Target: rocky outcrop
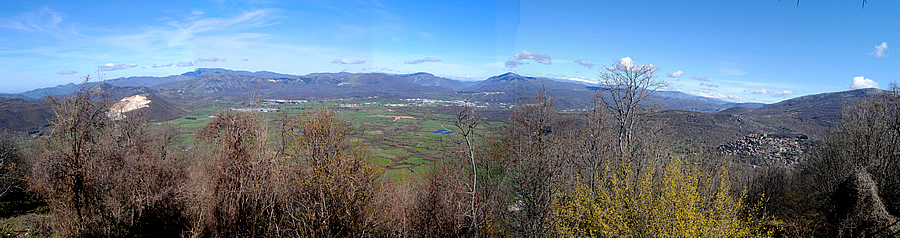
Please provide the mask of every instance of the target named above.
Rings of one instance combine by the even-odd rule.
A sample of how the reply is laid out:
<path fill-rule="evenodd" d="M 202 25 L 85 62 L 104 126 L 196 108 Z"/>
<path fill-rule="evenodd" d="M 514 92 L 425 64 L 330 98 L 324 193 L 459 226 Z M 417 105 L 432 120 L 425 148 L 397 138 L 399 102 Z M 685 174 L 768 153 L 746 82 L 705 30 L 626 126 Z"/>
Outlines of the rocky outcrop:
<path fill-rule="evenodd" d="M 125 113 L 139 109 L 148 107 L 151 102 L 146 96 L 139 94 L 123 98 L 118 102 L 112 105 L 108 112 L 108 116 L 117 120 L 123 119 L 125 117 Z"/>

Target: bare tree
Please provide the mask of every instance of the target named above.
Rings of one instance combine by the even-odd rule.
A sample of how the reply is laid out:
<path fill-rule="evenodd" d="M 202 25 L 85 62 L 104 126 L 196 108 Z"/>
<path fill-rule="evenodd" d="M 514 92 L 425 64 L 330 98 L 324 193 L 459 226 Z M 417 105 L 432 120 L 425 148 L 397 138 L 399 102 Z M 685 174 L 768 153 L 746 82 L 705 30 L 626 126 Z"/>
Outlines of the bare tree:
<path fill-rule="evenodd" d="M 464 103 L 456 112 L 456 117 L 455 126 L 459 129 L 458 133 L 462 136 L 465 143 L 465 156 L 470 163 L 472 171 L 471 173 L 472 179 L 467 192 L 470 197 L 470 207 L 466 215 L 471 221 L 470 227 L 473 228 L 477 227 L 479 222 L 478 218 L 477 193 L 478 174 L 475 155 L 475 129 L 478 125 L 480 121 L 475 111 L 475 107 L 465 100 Z"/>
<path fill-rule="evenodd" d="M 602 97 L 595 97 L 594 105 L 590 110 L 583 115 L 584 125 L 575 131 L 575 135 L 570 142 L 575 143 L 572 148 L 576 150 L 580 171 L 575 171 L 583 175 L 582 178 L 589 182 L 592 190 L 597 189 L 593 186 L 596 186 L 603 169 L 603 166 L 608 164 L 607 160 L 614 157 L 616 153 L 615 129 L 617 125 L 612 119 L 601 101 Z"/>
<path fill-rule="evenodd" d="M 612 66 L 602 69 L 600 74 L 601 82 L 607 85 L 607 88 L 598 94 L 595 94 L 607 109 L 612 112 L 613 116 L 618 122 L 618 140 L 620 153 L 624 156 L 631 148 L 631 142 L 634 140 L 635 128 L 639 116 L 645 109 L 642 103 L 655 92 L 659 88 L 665 86 L 666 82 L 656 79 L 657 68 L 651 64 L 641 65 L 634 64 L 630 58 L 624 58 Z M 604 92 L 608 94 L 608 98 L 602 98 Z"/>
<path fill-rule="evenodd" d="M 560 128 L 556 127 L 558 112 L 554 107 L 554 101 L 539 93 L 532 99 L 519 100 L 516 104 L 510 124 L 510 129 L 505 139 L 512 162 L 506 173 L 511 177 L 511 193 L 516 199 L 515 203 L 509 211 L 509 229 L 515 236 L 526 237 L 541 237 L 547 234 L 550 227 L 548 219 L 551 212 L 551 202 L 552 196 L 556 190 L 554 186 L 561 171 L 560 160 L 555 150 L 559 149 L 557 143 L 561 140 L 556 137 Z"/>

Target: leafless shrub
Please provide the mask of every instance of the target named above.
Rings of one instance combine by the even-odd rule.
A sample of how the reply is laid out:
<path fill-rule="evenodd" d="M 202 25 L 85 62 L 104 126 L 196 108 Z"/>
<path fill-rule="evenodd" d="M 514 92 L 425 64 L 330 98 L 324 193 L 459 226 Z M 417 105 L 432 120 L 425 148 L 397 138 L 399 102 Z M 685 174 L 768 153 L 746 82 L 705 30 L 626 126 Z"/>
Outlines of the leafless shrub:
<path fill-rule="evenodd" d="M 339 118 L 334 110 L 319 107 L 294 117 L 283 116 L 279 134 L 281 144 L 278 153 L 267 148 L 267 123 L 256 113 L 238 112 L 221 114 L 196 133 L 208 146 L 200 151 L 202 159 L 191 166 L 191 182 L 182 190 L 192 203 L 190 212 L 193 222 L 192 236 L 198 237 L 271 236 L 306 237 L 363 237 L 411 234 L 405 225 L 407 209 L 410 202 L 408 188 L 389 186 L 385 189 L 380 169 L 368 161 L 367 152 L 364 147 L 352 144 L 349 139 L 350 128 L 347 122 Z M 402 222 L 398 226 L 384 222 Z"/>
<path fill-rule="evenodd" d="M 468 234 L 474 234 L 475 227 L 471 227 L 471 217 L 466 215 L 470 208 L 470 196 L 467 192 L 467 187 L 463 172 L 468 168 L 466 160 L 450 158 L 443 160 L 437 161 L 421 181 L 415 183 L 418 192 L 410 216 L 411 227 L 418 237 L 462 237 Z"/>
<path fill-rule="evenodd" d="M 180 223 L 180 205 L 174 196 L 176 185 L 184 175 L 179 162 L 165 156 L 166 143 L 151 135 L 151 130 L 144 126 L 139 114 L 130 115 L 131 119 L 122 121 L 114 121 L 107 116 L 109 101 L 99 97 L 102 93 L 83 88 L 69 97 L 49 97 L 49 102 L 54 111 L 53 130 L 49 137 L 41 138 L 40 152 L 32 157 L 30 174 L 28 180 L 33 190 L 46 201 L 53 215 L 51 221 L 55 235 L 67 237 L 80 236 L 177 235 L 184 227 Z"/>
<path fill-rule="evenodd" d="M 13 135 L 7 132 L 0 132 L 0 201 L 6 201 L 10 195 L 22 193 L 25 183 L 25 174 L 27 166 L 23 157 L 24 155 L 14 139 Z"/>
<path fill-rule="evenodd" d="M 265 145 L 265 125 L 259 119 L 257 114 L 249 112 L 220 113 L 204 127 L 197 131 L 197 135 L 209 146 L 204 154 L 205 159 L 192 164 L 190 171 L 191 182 L 182 191 L 190 200 L 192 209 L 190 213 L 193 221 L 192 235 L 196 237 L 214 237 L 261 236 L 269 233 L 275 224 L 275 191 L 270 190 L 273 186 L 274 166 Z"/>
<path fill-rule="evenodd" d="M 396 183 L 383 183 L 381 192 L 377 193 L 375 199 L 377 202 L 376 214 L 377 218 L 380 222 L 378 232 L 372 236 L 380 237 L 407 237 L 426 236 L 413 227 L 416 217 L 414 214 L 418 212 L 416 204 L 418 201 L 416 196 L 422 192 L 414 181 L 420 181 L 422 180 L 412 180 L 406 181 L 399 181 Z"/>
<path fill-rule="evenodd" d="M 348 140 L 350 129 L 348 123 L 339 117 L 333 109 L 319 108 L 308 111 L 291 121 L 287 150 L 288 157 L 279 163 L 280 178 L 275 190 L 284 191 L 278 198 L 280 209 L 284 212 L 281 225 L 290 231 L 289 236 L 343 237 L 348 236 L 374 236 L 382 231 L 382 225 L 376 210 L 380 206 L 378 198 L 382 189 L 381 170 L 369 161 L 365 147 L 353 144 Z"/>

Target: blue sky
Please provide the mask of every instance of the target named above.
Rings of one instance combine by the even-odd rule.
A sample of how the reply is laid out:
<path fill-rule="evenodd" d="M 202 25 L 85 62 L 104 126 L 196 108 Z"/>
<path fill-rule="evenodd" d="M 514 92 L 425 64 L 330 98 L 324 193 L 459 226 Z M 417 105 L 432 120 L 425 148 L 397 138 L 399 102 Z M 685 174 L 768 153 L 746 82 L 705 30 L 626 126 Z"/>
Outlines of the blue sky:
<path fill-rule="evenodd" d="M 12 93 L 79 81 L 86 75 L 99 71 L 107 78 L 135 76 L 163 76 L 183 73 L 203 66 L 255 71 L 262 70 L 301 75 L 316 72 L 368 72 L 409 73 L 423 71 L 454 79 L 480 80 L 506 72 L 597 82 L 599 70 L 628 57 L 638 64 L 653 64 L 659 68 L 658 78 L 672 83 L 666 89 L 736 101 L 773 102 L 797 96 L 865 87 L 884 87 L 900 78 L 900 1 L 869 0 L 863 9 L 861 0 L 800 1 L 785 0 L 609 1 L 269 1 L 95 1 L 88 5 L 71 1 L 6 1 L 0 11 L 0 93 Z"/>

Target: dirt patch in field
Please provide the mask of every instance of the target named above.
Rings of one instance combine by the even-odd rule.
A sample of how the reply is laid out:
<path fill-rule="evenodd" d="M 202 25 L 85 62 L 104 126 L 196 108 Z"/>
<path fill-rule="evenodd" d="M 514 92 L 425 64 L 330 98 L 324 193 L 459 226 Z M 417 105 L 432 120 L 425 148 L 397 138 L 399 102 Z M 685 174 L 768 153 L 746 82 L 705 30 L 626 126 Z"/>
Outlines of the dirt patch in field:
<path fill-rule="evenodd" d="M 413 117 L 409 116 L 405 116 L 387 115 L 376 115 L 374 116 L 369 116 L 372 117 L 385 117 L 394 118 L 393 121 L 396 121 L 400 119 L 416 119 Z"/>

